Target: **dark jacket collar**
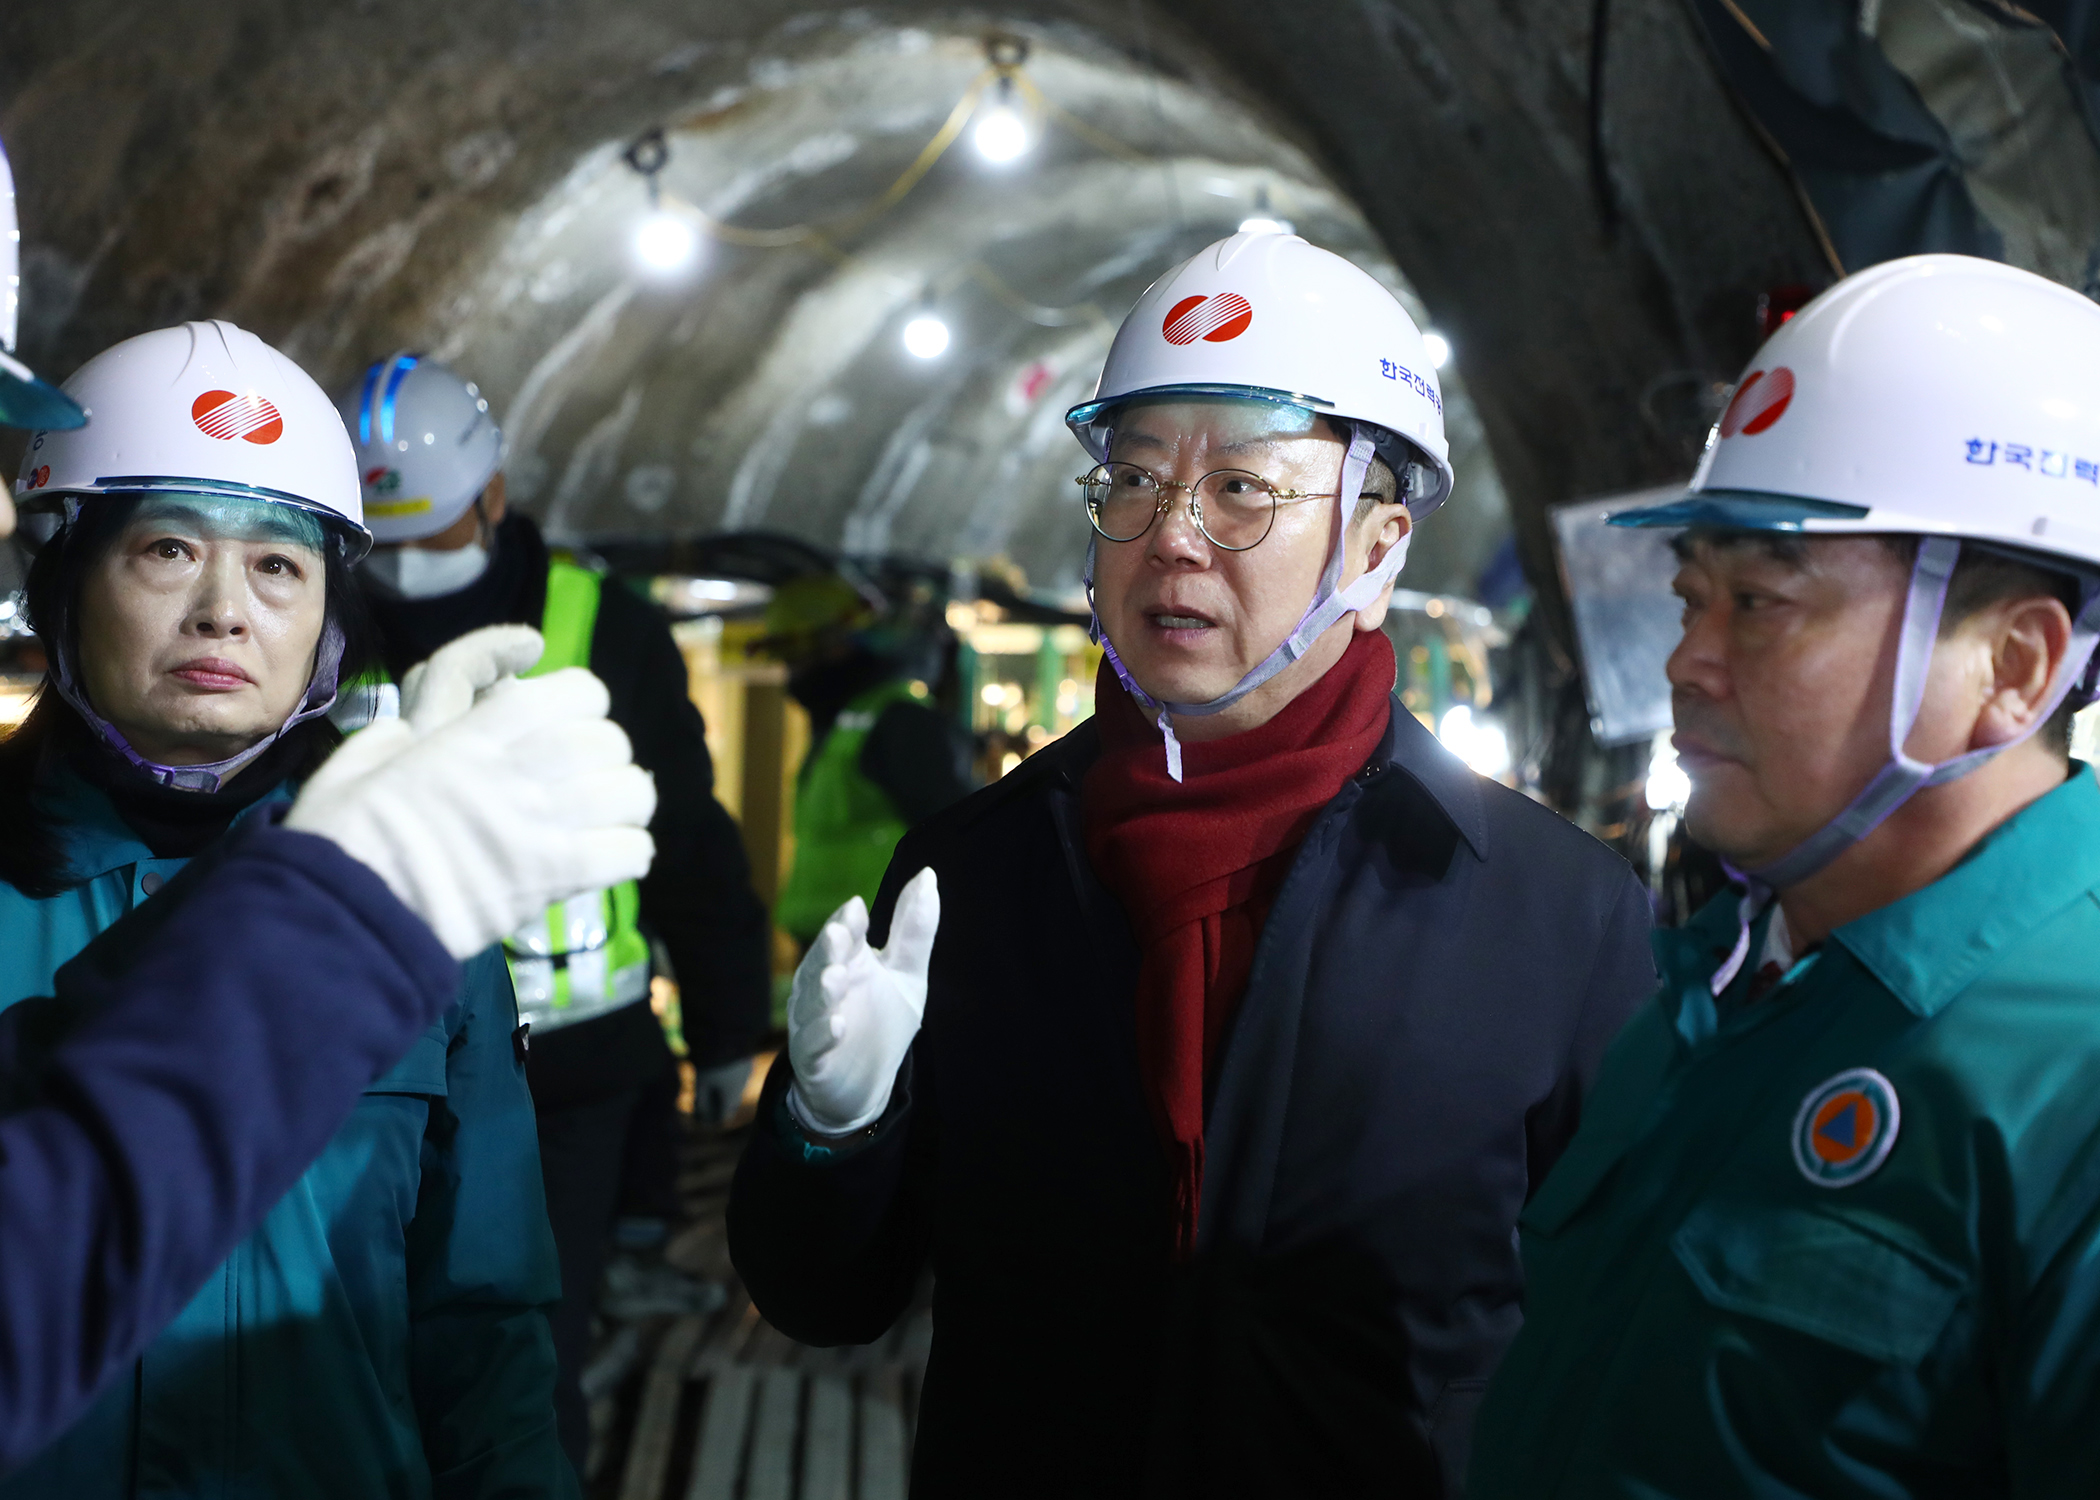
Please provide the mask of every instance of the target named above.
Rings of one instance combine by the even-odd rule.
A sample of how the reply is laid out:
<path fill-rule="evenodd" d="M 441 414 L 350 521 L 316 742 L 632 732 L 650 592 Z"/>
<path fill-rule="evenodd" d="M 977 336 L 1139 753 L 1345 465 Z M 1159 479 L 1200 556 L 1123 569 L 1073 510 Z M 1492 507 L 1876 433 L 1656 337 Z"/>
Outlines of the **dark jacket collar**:
<path fill-rule="evenodd" d="M 1481 860 L 1488 858 L 1488 837 L 1479 776 L 1443 746 L 1396 698 L 1387 739 L 1381 750 L 1389 766 L 1405 773 Z"/>
<path fill-rule="evenodd" d="M 1428 813 L 1464 841 L 1478 860 L 1488 857 L 1488 840 L 1479 777 L 1448 751 L 1395 697 L 1386 736 L 1366 764 L 1366 789 L 1358 810 L 1381 839 L 1414 843 L 1420 834 L 1423 813 Z M 1017 795 L 1024 795 L 1058 781 L 1076 790 L 1101 750 L 1099 727 L 1090 719 L 1028 759 L 994 787 L 995 795 L 982 799 L 979 814 Z"/>

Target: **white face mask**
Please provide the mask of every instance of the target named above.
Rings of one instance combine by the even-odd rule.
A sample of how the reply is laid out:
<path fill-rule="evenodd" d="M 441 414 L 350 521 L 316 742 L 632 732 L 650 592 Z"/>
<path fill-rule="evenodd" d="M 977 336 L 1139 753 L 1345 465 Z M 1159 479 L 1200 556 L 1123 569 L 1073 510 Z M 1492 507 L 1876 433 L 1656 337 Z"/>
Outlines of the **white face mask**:
<path fill-rule="evenodd" d="M 482 576 L 489 564 L 489 551 L 476 542 L 453 549 L 433 550 L 410 545 L 388 548 L 375 548 L 360 566 L 361 571 L 387 593 L 409 599 L 428 599 L 464 590 Z"/>

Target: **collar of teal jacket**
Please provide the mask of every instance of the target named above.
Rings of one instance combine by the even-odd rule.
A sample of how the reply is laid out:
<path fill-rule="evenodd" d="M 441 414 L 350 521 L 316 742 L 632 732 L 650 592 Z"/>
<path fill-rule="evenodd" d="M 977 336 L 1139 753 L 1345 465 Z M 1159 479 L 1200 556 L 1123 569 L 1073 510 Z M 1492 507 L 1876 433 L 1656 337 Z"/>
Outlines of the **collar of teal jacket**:
<path fill-rule="evenodd" d="M 155 858 L 149 846 L 128 826 L 106 794 L 63 765 L 50 774 L 36 793 L 35 805 L 57 825 L 70 879 L 77 881 L 90 880 L 122 868 Z M 291 801 L 295 788 L 286 781 L 240 812 L 232 820 L 234 826 L 274 804 Z"/>
<path fill-rule="evenodd" d="M 1831 936 L 1920 1018 L 1935 1015 L 1998 957 L 2100 885 L 2100 784 L 2090 767 L 2074 760 L 2067 780 L 1993 829 L 1940 880 L 1835 930 Z M 1739 892 L 1732 888 L 1713 899 L 1682 928 L 1655 934 L 1656 957 L 1663 980 L 1663 1003 L 1674 1020 L 1710 994 L 1711 978 L 1732 949 L 1737 932 Z M 1753 953 L 1761 945 L 1766 918 L 1760 918 L 1753 932 Z M 1746 985 L 1751 964 L 1735 986 Z"/>

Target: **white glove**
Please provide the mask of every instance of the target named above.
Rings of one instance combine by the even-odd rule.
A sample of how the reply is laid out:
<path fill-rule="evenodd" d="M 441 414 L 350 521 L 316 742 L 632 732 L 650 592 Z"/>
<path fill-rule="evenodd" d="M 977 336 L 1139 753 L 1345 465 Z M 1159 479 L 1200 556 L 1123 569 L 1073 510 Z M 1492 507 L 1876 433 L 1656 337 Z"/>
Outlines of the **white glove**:
<path fill-rule="evenodd" d="M 465 714 L 479 696 L 504 676 L 525 672 L 539 660 L 545 647 L 540 633 L 527 625 L 509 624 L 481 628 L 459 637 L 407 671 L 402 684 L 400 716 L 409 721 L 419 738 Z"/>
<path fill-rule="evenodd" d="M 328 837 L 380 875 L 401 901 L 425 919 L 455 958 L 471 957 L 556 901 L 639 877 L 650 867 L 655 849 L 646 828 L 657 801 L 652 779 L 632 763 L 627 736 L 604 717 L 610 697 L 597 677 L 576 667 L 531 680 L 496 679 L 496 674 L 521 656 L 519 645 L 479 644 L 446 662 L 446 654 L 475 640 L 471 635 L 437 655 L 408 695 L 423 716 L 380 721 L 352 736 L 311 778 L 286 819 L 286 826 Z"/>
<path fill-rule="evenodd" d="M 898 1071 L 921 1022 L 927 995 L 929 962 L 940 916 L 936 874 L 928 867 L 906 884 L 897 901 L 887 948 L 873 949 L 867 943 L 868 912 L 860 897 L 852 897 L 829 920 L 796 972 L 789 1005 L 789 1049 L 795 1077 L 786 1102 L 798 1122 L 818 1135 L 846 1135 L 874 1123 L 887 1108 Z"/>

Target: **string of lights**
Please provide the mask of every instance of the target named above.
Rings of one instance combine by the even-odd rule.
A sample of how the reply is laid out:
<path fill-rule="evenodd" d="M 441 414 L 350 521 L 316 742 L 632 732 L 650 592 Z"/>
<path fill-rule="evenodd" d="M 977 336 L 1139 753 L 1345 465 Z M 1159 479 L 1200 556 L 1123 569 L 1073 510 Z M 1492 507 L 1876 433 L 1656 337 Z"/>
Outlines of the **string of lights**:
<path fill-rule="evenodd" d="M 858 259 L 845 243 L 899 207 L 967 131 L 979 156 L 992 167 L 1010 166 L 1034 149 L 1046 125 L 1054 125 L 1102 154 L 1138 166 L 1158 161 L 1060 106 L 1037 86 L 1025 69 L 1030 47 L 1025 38 L 999 34 L 986 40 L 986 66 L 970 80 L 939 127 L 906 168 L 880 194 L 862 206 L 829 219 L 771 228 L 746 227 L 716 216 L 664 187 L 660 177 L 671 155 L 666 126 L 656 126 L 635 139 L 622 155 L 626 165 L 645 180 L 650 208 L 635 233 L 635 254 L 652 270 L 668 274 L 687 267 L 698 254 L 701 236 L 744 249 L 808 249 L 843 267 Z M 947 352 L 953 337 L 937 306 L 939 298 L 972 281 L 1015 316 L 1047 329 L 1091 324 L 1112 331 L 1114 321 L 1092 300 L 1059 307 L 1037 303 L 1015 289 L 979 258 L 955 265 L 929 285 L 903 332 L 904 347 L 914 357 L 931 360 Z M 1273 213 L 1264 187 L 1240 229 L 1291 232 L 1293 225 Z M 1449 343 L 1432 333 L 1425 340 L 1439 369 L 1449 360 Z"/>
<path fill-rule="evenodd" d="M 843 266 L 856 258 L 841 242 L 866 229 L 902 203 L 967 131 L 979 156 L 992 166 L 1005 166 L 1028 154 L 1041 134 L 1035 122 L 1052 122 L 1103 154 L 1134 164 L 1152 159 L 1058 106 L 1024 72 L 1029 47 L 1024 39 L 1002 35 L 986 42 L 988 65 L 969 82 L 939 128 L 902 173 L 868 204 L 828 220 L 771 228 L 751 228 L 721 219 L 664 187 L 660 176 L 670 157 L 666 127 L 653 127 L 630 144 L 622 158 L 647 184 L 650 210 L 636 230 L 635 251 L 644 264 L 657 271 L 672 271 L 689 264 L 699 250 L 699 235 L 746 249 L 810 249 Z M 1042 327 L 1114 326 L 1103 310 L 1091 300 L 1061 307 L 1038 303 L 1016 290 L 982 260 L 972 259 L 952 268 L 930 287 L 920 310 L 905 324 L 904 345 L 915 357 L 933 359 L 946 352 L 952 335 L 934 305 L 937 299 L 965 282 L 974 282 L 1016 316 Z"/>

